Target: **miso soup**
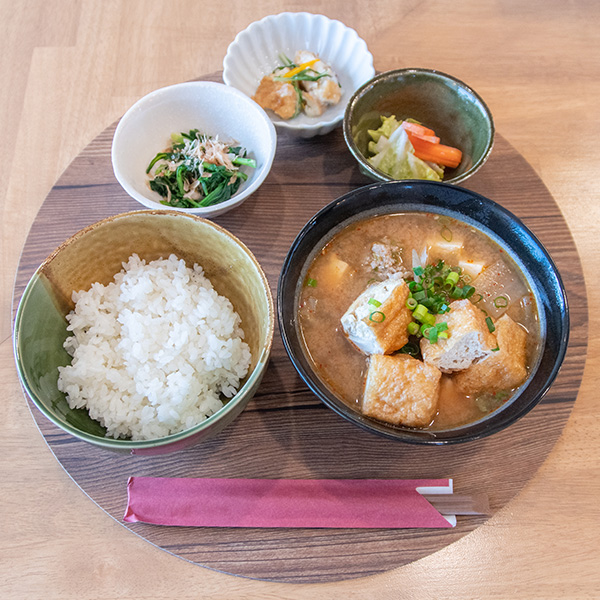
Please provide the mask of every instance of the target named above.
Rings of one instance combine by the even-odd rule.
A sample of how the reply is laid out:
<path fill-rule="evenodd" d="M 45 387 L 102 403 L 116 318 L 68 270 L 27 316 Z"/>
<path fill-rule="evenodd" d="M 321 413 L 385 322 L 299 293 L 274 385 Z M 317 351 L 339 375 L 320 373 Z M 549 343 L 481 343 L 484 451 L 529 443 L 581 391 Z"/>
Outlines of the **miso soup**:
<path fill-rule="evenodd" d="M 506 315 L 526 332 L 524 368 L 527 374 L 517 385 L 506 389 L 488 389 L 471 393 L 458 387 L 456 372 L 443 372 L 439 384 L 439 397 L 434 416 L 424 428 L 435 430 L 457 427 L 480 419 L 502 406 L 527 379 L 536 359 L 540 336 L 535 298 L 519 268 L 501 247 L 486 235 L 467 224 L 441 215 L 425 213 L 402 213 L 374 217 L 354 222 L 336 234 L 311 260 L 305 272 L 298 300 L 298 324 L 307 354 L 320 378 L 334 394 L 356 410 L 361 411 L 370 356 L 350 341 L 341 324 L 342 317 L 356 299 L 373 285 L 391 279 L 403 279 L 411 290 L 410 298 L 422 297 L 422 289 L 416 292 L 428 275 L 446 278 L 437 284 L 442 298 L 435 309 L 450 312 L 454 301 L 468 299 L 480 311 L 491 333 L 497 320 Z M 395 352 L 410 354 L 422 362 L 423 325 L 409 326 L 407 343 Z M 453 333 L 439 328 L 435 343 L 447 344 Z M 455 273 L 450 279 L 455 285 L 447 284 L 446 279 L 450 272 Z M 407 302 L 413 308 L 420 301 Z M 425 333 L 434 337 L 427 327 Z"/>

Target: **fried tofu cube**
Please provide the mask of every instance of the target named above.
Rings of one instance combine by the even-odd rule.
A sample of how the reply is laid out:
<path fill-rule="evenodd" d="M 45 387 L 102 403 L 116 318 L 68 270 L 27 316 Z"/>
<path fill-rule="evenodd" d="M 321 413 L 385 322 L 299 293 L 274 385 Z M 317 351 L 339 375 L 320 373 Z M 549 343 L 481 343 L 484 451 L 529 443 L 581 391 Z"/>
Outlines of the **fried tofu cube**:
<path fill-rule="evenodd" d="M 460 390 L 469 395 L 476 395 L 486 391 L 491 393 L 510 390 L 521 384 L 527 378 L 526 359 L 526 344 L 527 332 L 507 315 L 503 315 L 495 324 L 495 332 L 498 350 L 490 353 L 487 357 L 466 370 L 456 374 L 453 378 Z"/>
<path fill-rule="evenodd" d="M 409 294 L 409 289 L 405 281 L 399 278 L 379 282 L 368 287 L 351 305 L 342 317 L 341 322 L 345 334 L 352 343 L 365 354 L 386 354 L 394 352 L 403 347 L 408 341 L 408 325 L 412 318 L 412 314 L 405 304 Z"/>
<path fill-rule="evenodd" d="M 488 356 L 496 346 L 496 337 L 490 332 L 485 319 L 485 314 L 467 299 L 452 302 L 448 313 L 436 316 L 436 323 L 446 322 L 448 326 L 448 339 L 439 338 L 437 342 L 433 344 L 426 338 L 421 339 L 421 351 L 425 362 L 440 369 L 444 374 L 469 368 L 472 364 Z"/>
<path fill-rule="evenodd" d="M 290 119 L 296 115 L 298 99 L 296 91 L 292 83 L 275 81 L 273 74 L 263 77 L 252 99 L 265 109 L 270 109 L 283 119 L 286 120 Z"/>
<path fill-rule="evenodd" d="M 370 417 L 393 424 L 411 427 L 424 427 L 430 424 L 437 412 L 441 374 L 438 369 L 405 354 L 394 355 L 374 355 L 370 358 L 361 412 Z"/>

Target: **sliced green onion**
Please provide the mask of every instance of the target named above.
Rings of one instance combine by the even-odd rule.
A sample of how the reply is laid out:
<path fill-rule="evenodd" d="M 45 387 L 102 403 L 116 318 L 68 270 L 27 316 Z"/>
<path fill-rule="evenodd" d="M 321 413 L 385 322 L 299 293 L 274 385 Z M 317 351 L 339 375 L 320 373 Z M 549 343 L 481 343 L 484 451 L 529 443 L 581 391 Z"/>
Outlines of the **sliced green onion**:
<path fill-rule="evenodd" d="M 444 240 L 448 242 L 452 241 L 452 239 L 453 235 L 451 230 L 446 226 L 444 226 L 441 231 L 441 236 Z"/>
<path fill-rule="evenodd" d="M 429 314 L 427 308 L 421 304 L 420 304 L 414 309 L 413 314 L 413 318 L 418 321 L 423 321 L 425 317 Z"/>
<path fill-rule="evenodd" d="M 443 331 L 438 333 L 438 337 L 441 339 L 448 339 L 449 336 L 447 331 Z"/>
<path fill-rule="evenodd" d="M 417 292 L 422 290 L 423 288 L 421 284 L 413 280 L 408 283 L 409 290 L 412 292 Z"/>
<path fill-rule="evenodd" d="M 406 300 L 406 304 L 407 308 L 412 311 L 413 310 L 417 307 L 418 303 L 417 300 L 411 297 Z"/>
<path fill-rule="evenodd" d="M 384 313 L 380 311 L 373 311 L 369 316 L 369 320 L 376 323 L 380 323 L 384 321 L 386 317 Z"/>
<path fill-rule="evenodd" d="M 317 282 L 316 280 L 312 278 L 308 278 L 306 281 L 306 286 L 311 287 L 317 287 Z"/>
<path fill-rule="evenodd" d="M 492 333 L 495 331 L 495 327 L 491 317 L 487 316 L 485 320 L 490 333 Z"/>
<path fill-rule="evenodd" d="M 380 307 L 382 303 L 375 299 L 375 298 L 371 298 L 368 300 L 368 304 L 375 306 L 376 308 Z"/>
<path fill-rule="evenodd" d="M 490 351 L 495 352 L 496 352 L 500 350 L 499 345 L 497 345 L 496 348 L 494 348 Z"/>
<path fill-rule="evenodd" d="M 411 321 L 408 325 L 407 328 L 409 335 L 417 335 L 419 331 L 419 326 L 415 321 Z"/>
<path fill-rule="evenodd" d="M 423 290 L 413 293 L 413 297 L 418 303 L 426 298 L 427 298 L 427 292 Z"/>
<path fill-rule="evenodd" d="M 463 289 L 458 287 L 455 287 L 450 294 L 451 297 L 455 299 L 459 299 L 463 298 Z"/>
<path fill-rule="evenodd" d="M 441 322 L 436 325 L 438 332 L 442 332 L 447 330 L 448 329 L 448 325 L 447 322 Z"/>
<path fill-rule="evenodd" d="M 429 338 L 429 334 L 431 329 L 434 328 L 429 324 L 425 323 L 421 326 L 420 331 L 421 333 L 424 337 Z"/>
<path fill-rule="evenodd" d="M 435 323 L 435 315 L 428 313 L 424 318 L 424 323 L 431 325 L 434 325 Z"/>
<path fill-rule="evenodd" d="M 459 275 L 457 272 L 453 271 L 446 276 L 445 282 L 447 284 L 455 285 L 457 284 L 459 279 Z"/>
<path fill-rule="evenodd" d="M 482 294 L 477 294 L 477 299 L 472 302 L 475 304 L 476 304 L 480 302 L 483 298 Z"/>
<path fill-rule="evenodd" d="M 428 309 L 431 310 L 435 307 L 434 306 L 435 302 L 434 302 L 433 298 L 423 298 L 420 303 Z"/>
<path fill-rule="evenodd" d="M 497 297 L 496 297 L 493 302 L 494 306 L 498 308 L 502 308 L 507 307 L 509 302 L 507 297 L 502 295 Z"/>
<path fill-rule="evenodd" d="M 422 266 L 418 266 L 413 268 L 413 272 L 415 276 L 419 277 L 423 274 L 424 270 Z"/>
<path fill-rule="evenodd" d="M 399 352 L 404 354 L 408 354 L 412 356 L 417 356 L 419 352 L 419 349 L 417 345 L 409 342 L 399 350 Z"/>
<path fill-rule="evenodd" d="M 464 298 L 469 298 L 474 295 L 475 289 L 473 286 L 468 285 L 464 285 L 462 289 Z"/>
<path fill-rule="evenodd" d="M 438 331 L 437 327 L 433 326 L 429 330 L 428 338 L 431 344 L 437 343 L 438 337 Z"/>

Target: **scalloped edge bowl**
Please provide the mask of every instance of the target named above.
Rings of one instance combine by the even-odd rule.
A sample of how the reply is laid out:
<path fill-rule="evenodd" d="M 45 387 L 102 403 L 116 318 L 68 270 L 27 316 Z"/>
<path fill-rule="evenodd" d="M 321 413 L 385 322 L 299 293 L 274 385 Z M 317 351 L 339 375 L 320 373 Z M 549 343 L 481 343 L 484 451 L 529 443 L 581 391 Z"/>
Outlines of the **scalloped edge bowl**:
<path fill-rule="evenodd" d="M 283 120 L 269 110 L 268 115 L 277 128 L 299 137 L 307 138 L 328 133 L 341 124 L 347 103 L 354 92 L 363 84 L 374 76 L 373 58 L 364 40 L 358 36 L 357 32 L 342 23 L 319 14 L 286 12 L 275 15 L 271 15 L 250 24 L 247 28 L 240 32 L 229 46 L 223 62 L 223 81 L 252 98 L 262 77 L 272 72 L 278 65 L 278 54 L 283 53 L 292 58 L 297 50 L 305 49 L 316 53 L 330 65 L 339 78 L 342 88 L 342 99 L 339 104 L 326 110 L 321 118 L 317 119 L 301 115 L 289 121 Z"/>

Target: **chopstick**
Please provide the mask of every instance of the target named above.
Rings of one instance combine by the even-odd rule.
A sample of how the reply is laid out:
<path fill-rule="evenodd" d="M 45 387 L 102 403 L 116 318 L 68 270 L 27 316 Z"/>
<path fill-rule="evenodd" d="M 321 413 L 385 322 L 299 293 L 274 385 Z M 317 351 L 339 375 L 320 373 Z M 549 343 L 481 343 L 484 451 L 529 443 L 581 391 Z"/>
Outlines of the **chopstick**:
<path fill-rule="evenodd" d="M 438 494 L 423 494 L 423 497 L 429 501 L 441 514 L 452 515 L 490 515 L 489 500 L 487 494 L 483 493 L 472 495 Z"/>

